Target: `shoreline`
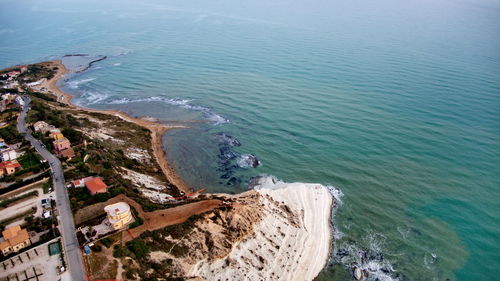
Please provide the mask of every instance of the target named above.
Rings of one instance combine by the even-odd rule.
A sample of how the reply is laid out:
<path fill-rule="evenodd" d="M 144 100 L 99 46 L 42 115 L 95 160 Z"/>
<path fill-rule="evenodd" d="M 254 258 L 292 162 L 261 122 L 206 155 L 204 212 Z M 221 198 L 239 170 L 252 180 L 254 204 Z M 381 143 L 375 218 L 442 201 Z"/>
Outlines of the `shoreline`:
<path fill-rule="evenodd" d="M 64 65 L 61 60 L 47 61 L 57 67 L 57 72 L 52 79 L 43 81 L 40 86 L 47 89 L 56 96 L 58 101 L 73 108 L 88 112 L 99 113 L 116 116 L 126 121 L 134 123 L 147 129 L 151 132 L 151 143 L 154 155 L 155 158 L 167 180 L 181 191 L 185 193 L 190 193 L 193 189 L 188 186 L 175 171 L 167 160 L 164 146 L 162 142 L 164 133 L 169 130 L 175 128 L 186 128 L 188 127 L 173 126 L 169 126 L 140 118 L 130 116 L 123 112 L 116 110 L 105 110 L 93 109 L 80 106 L 73 103 L 72 100 L 74 96 L 63 91 L 57 86 L 57 82 L 67 74 L 70 72 Z"/>

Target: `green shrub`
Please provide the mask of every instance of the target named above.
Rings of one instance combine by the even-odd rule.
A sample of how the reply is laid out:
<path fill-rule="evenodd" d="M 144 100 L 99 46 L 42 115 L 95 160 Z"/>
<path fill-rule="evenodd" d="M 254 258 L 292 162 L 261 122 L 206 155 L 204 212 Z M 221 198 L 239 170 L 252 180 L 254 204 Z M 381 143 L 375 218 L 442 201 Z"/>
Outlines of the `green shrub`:
<path fill-rule="evenodd" d="M 128 249 L 121 247 L 117 247 L 119 248 L 115 248 L 113 252 L 113 257 L 117 258 L 121 258 L 126 256 L 130 254 L 130 251 L 129 253 Z M 116 246 L 118 246 L 117 244 Z"/>
<path fill-rule="evenodd" d="M 96 252 L 100 252 L 102 251 L 102 247 L 99 245 L 95 245 L 91 247 L 92 251 Z"/>
<path fill-rule="evenodd" d="M 4 139 L 7 143 L 15 143 L 22 142 L 23 138 L 18 132 L 15 124 L 11 124 L 6 127 L 0 129 L 0 137 Z"/>
<path fill-rule="evenodd" d="M 70 141 L 72 145 L 74 145 L 82 143 L 84 138 L 82 133 L 70 127 L 66 127 L 61 130 L 61 133 Z M 78 127 L 81 125 L 77 124 L 76 126 Z M 70 116 L 69 114 L 68 117 Z"/>
<path fill-rule="evenodd" d="M 143 240 L 139 239 L 135 239 L 126 243 L 127 249 L 133 253 L 137 259 L 141 259 L 142 258 L 148 254 L 150 250 L 149 248 Z"/>
<path fill-rule="evenodd" d="M 140 217 L 136 217 L 135 221 L 129 225 L 130 230 L 131 229 L 139 226 L 143 224 L 144 222 L 144 220 Z"/>
<path fill-rule="evenodd" d="M 106 247 L 109 248 L 114 242 L 114 240 L 112 238 L 108 237 L 105 238 L 99 241 Z"/>

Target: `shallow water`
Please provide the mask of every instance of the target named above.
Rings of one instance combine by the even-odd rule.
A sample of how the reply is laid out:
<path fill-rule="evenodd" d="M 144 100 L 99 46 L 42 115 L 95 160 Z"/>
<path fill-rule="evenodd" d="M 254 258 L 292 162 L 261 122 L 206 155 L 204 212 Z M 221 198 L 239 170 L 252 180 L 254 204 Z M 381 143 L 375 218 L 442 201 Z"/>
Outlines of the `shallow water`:
<path fill-rule="evenodd" d="M 211 5 L 189 1 L 165 3 L 150 1 L 121 5 L 81 2 L 67 4 L 4 1 L 0 30 L 0 65 L 5 66 L 61 56 L 70 53 L 84 53 L 109 57 L 64 83 L 63 88 L 77 96 L 76 102 L 89 107 L 119 109 L 138 116 L 150 116 L 177 124 L 189 124 L 190 129 L 169 130 L 164 141 L 169 159 L 191 186 L 211 191 L 242 192 L 250 176 L 270 174 L 288 182 L 316 182 L 340 188 L 344 195 L 335 215 L 336 241 L 330 265 L 317 280 L 348 280 L 350 263 L 357 262 L 381 279 L 436 280 L 493 280 L 499 275 L 500 253 L 500 173 L 500 33 L 500 6 L 494 2 L 424 1 L 361 3 L 324 2 L 315 0 L 314 5 L 299 1 L 281 13 L 265 1 L 249 4 L 244 11 L 224 1 Z M 257 168 L 240 167 L 239 160 L 245 154 L 254 154 L 261 163 Z M 219 136 L 221 132 L 238 139 L 240 147 Z M 29 21 L 18 21 L 21 14 L 29 17 Z"/>

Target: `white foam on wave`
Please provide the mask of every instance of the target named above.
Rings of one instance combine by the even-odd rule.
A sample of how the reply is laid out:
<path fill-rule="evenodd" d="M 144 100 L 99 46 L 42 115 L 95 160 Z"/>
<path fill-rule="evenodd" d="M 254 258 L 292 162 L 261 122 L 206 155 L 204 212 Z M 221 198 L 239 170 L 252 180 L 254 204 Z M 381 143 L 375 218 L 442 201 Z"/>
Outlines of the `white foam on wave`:
<path fill-rule="evenodd" d="M 326 187 L 334 198 L 335 198 L 335 206 L 339 205 L 339 206 L 343 204 L 342 198 L 344 195 L 342 191 L 338 188 L 330 185 L 326 185 Z"/>
<path fill-rule="evenodd" d="M 79 88 L 80 85 L 83 84 L 90 82 L 96 79 L 97 78 L 88 78 L 86 79 L 76 80 L 72 81 L 68 81 L 67 84 L 69 88 L 75 89 Z"/>
<path fill-rule="evenodd" d="M 109 97 L 109 95 L 101 93 L 98 93 L 90 91 L 85 91 L 78 99 L 79 101 L 85 105 L 97 104 L 105 100 Z"/>
<path fill-rule="evenodd" d="M 203 116 L 214 124 L 217 125 L 227 123 L 229 123 L 229 120 L 213 112 L 208 108 L 203 106 L 193 105 L 189 103 L 193 101 L 192 99 L 170 98 L 158 96 L 151 96 L 153 97 L 141 98 L 123 98 L 107 102 L 107 104 L 124 104 L 142 102 L 161 102 L 172 105 L 178 106 L 189 110 L 202 112 Z"/>
<path fill-rule="evenodd" d="M 122 64 L 120 63 L 115 63 L 112 65 L 116 66 L 120 66 Z"/>
<path fill-rule="evenodd" d="M 229 120 L 219 115 L 212 112 L 204 112 L 205 115 L 207 119 L 214 123 L 215 125 L 226 124 L 224 123 L 229 123 Z"/>

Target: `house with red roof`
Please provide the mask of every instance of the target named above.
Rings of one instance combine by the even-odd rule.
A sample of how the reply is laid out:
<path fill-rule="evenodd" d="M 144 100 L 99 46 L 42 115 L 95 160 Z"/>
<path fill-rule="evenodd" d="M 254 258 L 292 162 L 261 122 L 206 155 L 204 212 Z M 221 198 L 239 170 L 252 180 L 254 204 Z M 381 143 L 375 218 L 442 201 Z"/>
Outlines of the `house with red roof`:
<path fill-rule="evenodd" d="M 107 185 L 103 182 L 101 178 L 97 177 L 92 178 L 92 179 L 85 182 L 85 185 L 91 195 L 94 195 L 99 193 L 103 193 L 107 192 Z"/>
<path fill-rule="evenodd" d="M 20 164 L 19 164 L 17 160 L 14 160 L 10 161 L 5 161 L 0 163 L 0 171 L 1 169 L 0 175 L 9 175 L 14 173 L 22 168 Z"/>
<path fill-rule="evenodd" d="M 68 160 L 70 160 L 75 156 L 75 152 L 74 151 L 71 147 L 58 152 L 58 155 Z"/>

